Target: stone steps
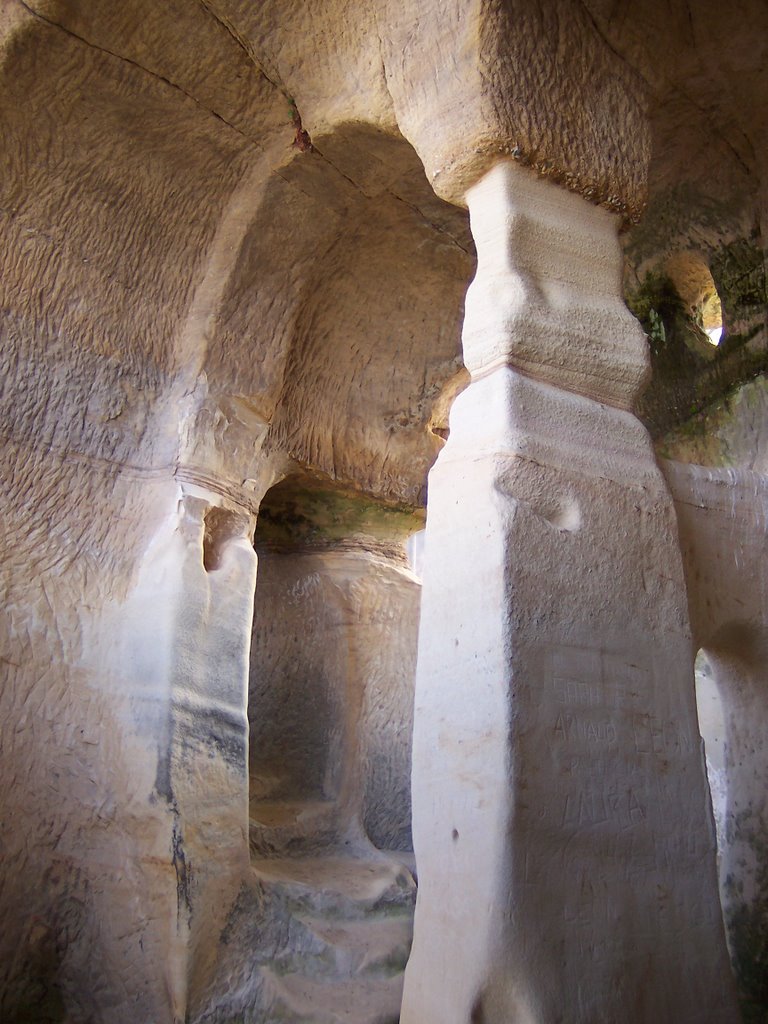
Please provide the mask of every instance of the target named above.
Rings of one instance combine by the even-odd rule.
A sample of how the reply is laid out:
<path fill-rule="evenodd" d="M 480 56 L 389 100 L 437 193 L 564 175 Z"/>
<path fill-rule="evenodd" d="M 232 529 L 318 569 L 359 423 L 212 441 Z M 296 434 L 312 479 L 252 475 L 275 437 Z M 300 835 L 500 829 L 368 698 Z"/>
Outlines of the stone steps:
<path fill-rule="evenodd" d="M 351 977 L 364 975 L 388 977 L 404 970 L 412 941 L 412 917 L 408 911 L 383 917 L 374 917 L 357 921 L 304 917 L 302 922 L 309 931 L 334 952 L 336 967 L 340 975 Z"/>
<path fill-rule="evenodd" d="M 320 981 L 299 976 L 279 976 L 265 969 L 266 981 L 265 990 L 272 996 L 270 1021 L 288 1024 L 398 1024 L 403 983 L 401 974 L 385 979 L 369 979 L 338 981 Z"/>
<path fill-rule="evenodd" d="M 251 855 L 254 859 L 299 856 L 313 847 L 321 847 L 332 844 L 338 828 L 336 805 L 330 801 L 289 802 L 285 801 L 252 801 L 250 808 L 250 821 L 249 836 Z"/>
<path fill-rule="evenodd" d="M 364 857 L 333 850 L 322 856 L 256 859 L 252 862 L 253 876 L 272 906 L 281 906 L 286 924 L 285 949 L 277 950 L 274 960 L 261 968 L 262 1024 L 394 1024 L 398 1021 L 404 970 L 410 948 L 416 887 L 410 870 L 391 856 Z"/>

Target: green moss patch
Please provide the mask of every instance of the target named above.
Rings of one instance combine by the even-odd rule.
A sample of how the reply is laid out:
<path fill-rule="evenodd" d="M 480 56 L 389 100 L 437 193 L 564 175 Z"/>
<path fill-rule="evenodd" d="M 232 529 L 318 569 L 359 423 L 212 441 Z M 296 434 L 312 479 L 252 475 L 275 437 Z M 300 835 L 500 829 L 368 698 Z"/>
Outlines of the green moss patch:
<path fill-rule="evenodd" d="M 266 496 L 260 510 L 256 534 L 256 544 L 276 549 L 330 545 L 341 542 L 355 535 L 363 535 L 379 542 L 405 541 L 409 536 L 423 527 L 423 511 L 407 505 L 378 500 L 369 495 L 302 475 L 296 475 L 288 478 L 274 487 Z"/>

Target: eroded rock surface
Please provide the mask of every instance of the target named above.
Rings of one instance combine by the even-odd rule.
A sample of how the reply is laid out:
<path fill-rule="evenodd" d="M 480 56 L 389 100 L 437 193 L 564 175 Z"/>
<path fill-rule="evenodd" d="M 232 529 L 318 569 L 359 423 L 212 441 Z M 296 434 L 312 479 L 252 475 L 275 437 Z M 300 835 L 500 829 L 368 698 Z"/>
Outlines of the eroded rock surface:
<path fill-rule="evenodd" d="M 424 510 L 426 474 L 449 432 L 446 410 L 467 382 L 460 341 L 464 294 L 476 268 L 466 194 L 501 158 L 579 197 L 635 223 L 649 198 L 647 218 L 625 235 L 628 294 L 641 293 L 649 323 L 666 322 L 654 288 L 671 255 L 696 250 L 721 293 L 726 330 L 722 357 L 671 357 L 645 418 L 663 434 L 687 418 L 691 390 L 702 404 L 765 367 L 765 8 L 755 0 L 733 16 L 723 4 L 569 2 L 247 3 L 242 0 L 4 1 L 0 7 L 1 299 L 4 546 L 0 624 L 0 804 L 3 823 L 0 886 L 0 1017 L 12 1021 L 300 1020 L 315 1013 L 317 963 L 350 983 L 321 1019 L 395 1016 L 413 881 L 407 869 L 406 764 L 416 585 L 360 524 L 345 519 L 324 552 L 265 555 L 265 592 L 277 617 L 291 587 L 317 572 L 323 577 L 301 638 L 305 660 L 315 642 L 338 724 L 317 729 L 325 751 L 298 742 L 298 762 L 327 758 L 331 825 L 300 830 L 303 842 L 316 839 L 310 871 L 252 865 L 249 809 L 260 752 L 259 684 L 248 687 L 256 560 L 251 542 L 263 495 L 296 472 L 403 516 Z M 627 415 L 646 363 L 641 346 L 624 362 L 613 359 L 627 325 L 616 278 L 598 293 L 576 262 L 563 280 L 544 274 L 568 227 L 511 267 L 522 301 L 489 288 L 482 302 L 517 339 L 515 408 L 525 417 L 561 387 L 562 436 L 580 437 L 587 407 L 607 434 Z M 543 477 L 533 496 L 542 526 L 563 540 L 589 520 L 593 491 L 566 493 Z M 308 670 L 279 688 L 281 658 L 263 653 L 277 680 L 273 708 L 312 680 Z M 616 476 L 616 452 L 600 447 L 593 475 Z M 346 866 L 335 847 L 353 826 L 355 847 Z M 257 823 L 258 856 L 278 837 Z M 336 932 L 325 890 L 345 905 Z M 365 653 L 354 672 L 339 663 L 357 645 Z M 690 322 L 674 302 L 669 337 Z M 281 972 L 276 965 L 300 950 L 310 958 Z M 676 553 L 657 538 L 658 559 L 672 565 Z M 528 535 L 509 553 L 510 565 L 524 559 Z M 717 929 L 701 942 L 716 961 Z M 392 925 L 375 896 L 398 907 Z M 361 976 L 380 994 L 369 1004 Z"/>

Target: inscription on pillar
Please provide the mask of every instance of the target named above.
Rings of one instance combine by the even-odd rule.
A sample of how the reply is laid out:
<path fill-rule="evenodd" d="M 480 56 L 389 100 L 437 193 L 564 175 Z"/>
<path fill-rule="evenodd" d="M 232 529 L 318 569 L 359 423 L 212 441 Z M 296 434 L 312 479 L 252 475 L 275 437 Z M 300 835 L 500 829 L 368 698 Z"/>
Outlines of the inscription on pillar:
<path fill-rule="evenodd" d="M 626 749 L 636 752 L 635 732 L 644 742 L 651 730 L 645 710 L 650 681 L 649 668 L 604 651 L 572 647 L 561 647 L 548 652 L 544 698 L 540 704 L 541 721 L 554 762 L 561 774 L 571 777 L 586 776 L 591 780 L 588 786 L 573 789 L 567 795 L 561 823 L 577 826 L 613 821 L 627 825 L 641 819 L 643 803 L 631 785 L 618 786 L 616 779 L 627 775 Z"/>

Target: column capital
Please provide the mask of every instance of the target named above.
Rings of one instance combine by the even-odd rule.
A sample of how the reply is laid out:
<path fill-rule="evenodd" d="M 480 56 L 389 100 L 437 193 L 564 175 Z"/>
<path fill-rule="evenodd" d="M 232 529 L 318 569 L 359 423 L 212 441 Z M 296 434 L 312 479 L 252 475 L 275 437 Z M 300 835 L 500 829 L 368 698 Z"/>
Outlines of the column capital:
<path fill-rule="evenodd" d="M 647 343 L 641 327 L 623 303 L 621 280 L 622 261 L 616 216 L 506 159 L 499 162 L 466 193 L 478 256 L 477 272 L 467 294 L 463 339 L 465 364 L 475 378 L 506 364 L 531 377 L 620 408 L 630 409 L 650 373 Z"/>

